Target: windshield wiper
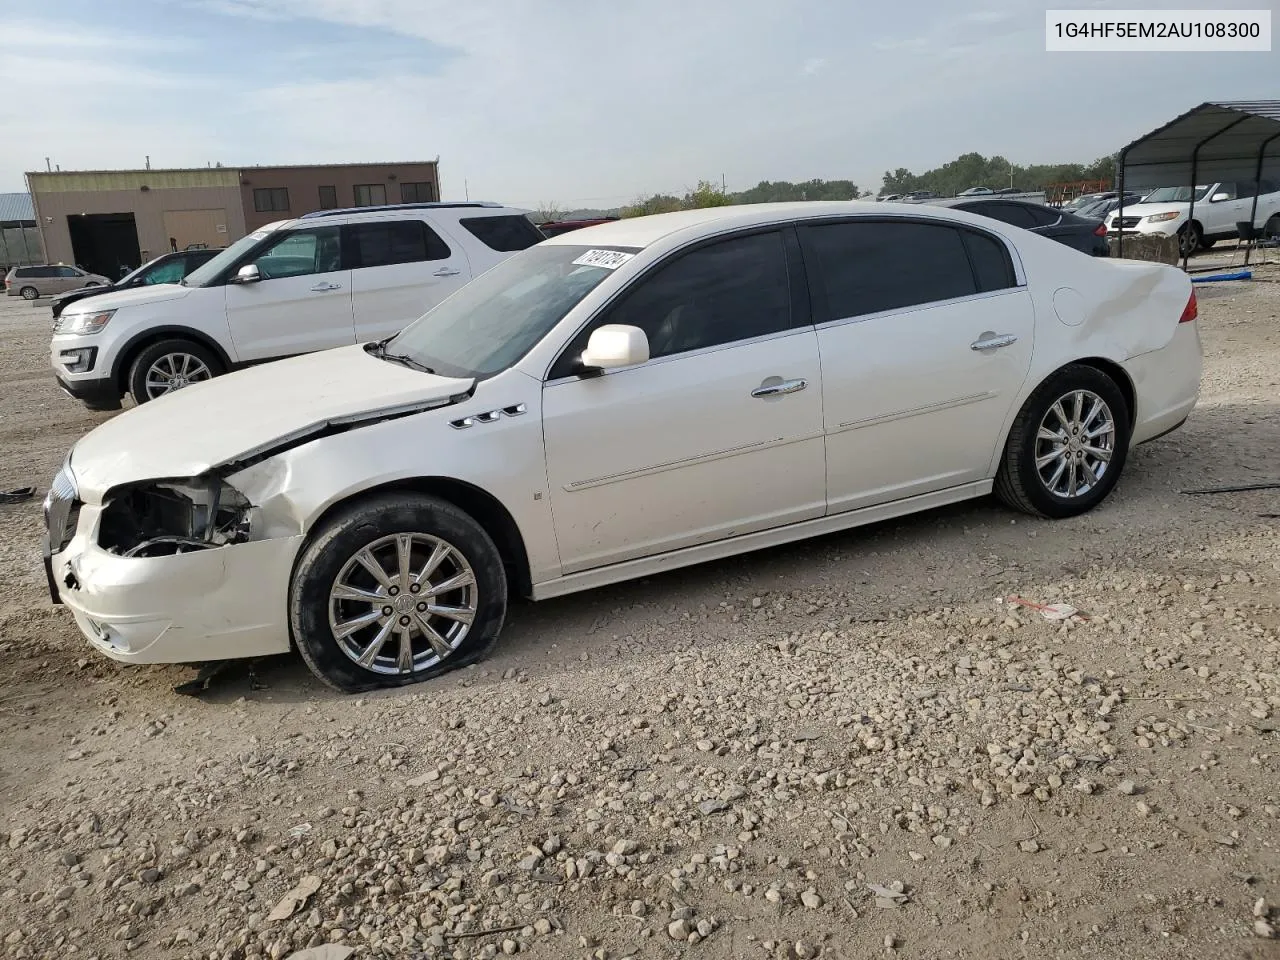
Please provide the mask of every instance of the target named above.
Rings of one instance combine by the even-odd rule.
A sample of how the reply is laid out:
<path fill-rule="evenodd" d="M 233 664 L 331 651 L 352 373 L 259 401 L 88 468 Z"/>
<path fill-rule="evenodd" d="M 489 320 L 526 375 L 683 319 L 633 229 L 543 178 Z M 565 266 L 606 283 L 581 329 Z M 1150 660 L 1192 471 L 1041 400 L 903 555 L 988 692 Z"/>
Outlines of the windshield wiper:
<path fill-rule="evenodd" d="M 434 374 L 435 370 L 408 355 L 388 353 L 385 346 L 391 338 L 387 338 L 369 345 L 366 350 L 381 359 L 392 362 L 429 374 Z"/>

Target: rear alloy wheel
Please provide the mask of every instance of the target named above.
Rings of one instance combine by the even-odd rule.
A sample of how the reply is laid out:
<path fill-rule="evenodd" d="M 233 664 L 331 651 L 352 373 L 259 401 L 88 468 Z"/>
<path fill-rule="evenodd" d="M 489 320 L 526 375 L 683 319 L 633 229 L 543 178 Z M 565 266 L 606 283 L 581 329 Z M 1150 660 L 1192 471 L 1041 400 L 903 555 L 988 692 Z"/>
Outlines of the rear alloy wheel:
<path fill-rule="evenodd" d="M 1056 372 L 1032 393 L 1013 424 L 996 480 L 995 491 L 1006 504 L 1027 513 L 1055 519 L 1078 515 L 1094 508 L 1112 491 L 1124 467 L 1130 438 L 1129 410 L 1123 394 L 1111 378 L 1097 369 L 1081 365 L 1071 365 Z"/>
<path fill-rule="evenodd" d="M 1179 253 L 1184 256 L 1191 256 L 1202 246 L 1202 233 L 1200 228 L 1196 223 L 1192 222 L 1185 225 L 1179 232 Z"/>
<path fill-rule="evenodd" d="M 39 298 L 39 293 L 37 289 L 31 286 L 25 286 L 20 289 L 20 295 L 25 300 L 32 301 Z"/>
<path fill-rule="evenodd" d="M 454 505 L 433 498 L 399 494 L 363 501 L 330 521 L 302 552 L 291 589 L 290 622 L 296 644 L 307 665 L 325 684 L 349 692 L 417 682 L 480 659 L 494 643 L 505 616 L 507 592 L 505 574 L 499 553 L 482 527 Z"/>
<path fill-rule="evenodd" d="M 222 365 L 208 348 L 191 340 L 175 339 L 155 343 L 142 350 L 132 363 L 129 375 L 129 391 L 137 404 L 142 404 L 183 388 L 193 383 L 211 379 L 223 372 Z"/>

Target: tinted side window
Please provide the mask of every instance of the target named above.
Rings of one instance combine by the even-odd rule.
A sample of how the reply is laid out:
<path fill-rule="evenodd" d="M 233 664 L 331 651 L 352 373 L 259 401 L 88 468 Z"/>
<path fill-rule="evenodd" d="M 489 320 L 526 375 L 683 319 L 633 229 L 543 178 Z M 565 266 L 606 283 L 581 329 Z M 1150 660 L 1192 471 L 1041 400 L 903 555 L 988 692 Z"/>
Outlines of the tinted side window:
<path fill-rule="evenodd" d="M 446 259 L 452 254 L 446 243 L 422 221 L 412 220 L 356 224 L 343 228 L 348 238 L 348 258 L 353 269 Z"/>
<path fill-rule="evenodd" d="M 771 232 L 721 241 L 681 255 L 638 281 L 619 304 L 577 335 L 549 373 L 552 379 L 572 374 L 573 361 L 585 349 L 592 329 L 604 324 L 627 324 L 642 328 L 649 339 L 651 359 L 783 331 L 791 327 L 791 299 L 782 234 Z"/>
<path fill-rule="evenodd" d="M 523 215 L 507 215 L 501 216 L 462 218 L 459 222 L 470 233 L 491 249 L 502 252 L 512 252 L 525 249 L 541 241 L 544 237 L 536 227 Z"/>
<path fill-rule="evenodd" d="M 962 207 L 967 211 L 989 217 L 1011 225 L 1029 229 L 1037 225 L 1035 221 L 1027 210 L 1019 204 L 991 202 L 983 202 Z"/>
<path fill-rule="evenodd" d="M 1031 217 L 1036 227 L 1050 226 L 1058 223 L 1062 216 L 1059 211 L 1032 204 L 1018 205 Z"/>
<path fill-rule="evenodd" d="M 1016 286 L 1016 277 L 1011 259 L 1004 244 L 991 236 L 964 229 L 961 234 L 968 253 L 979 292 L 988 292 Z"/>
<path fill-rule="evenodd" d="M 263 279 L 276 279 L 337 271 L 340 267 L 339 227 L 323 227 L 282 233 L 279 239 L 252 261 L 258 268 Z"/>
<path fill-rule="evenodd" d="M 56 267 L 56 275 L 62 278 L 73 279 L 81 278 L 85 275 L 80 271 L 73 267 L 67 266 Z"/>
<path fill-rule="evenodd" d="M 184 258 L 179 257 L 155 266 L 148 271 L 141 280 L 146 285 L 176 283 L 183 278 L 185 269 L 184 264 Z"/>
<path fill-rule="evenodd" d="M 978 291 L 959 231 L 949 226 L 907 222 L 863 221 L 805 226 L 802 231 L 807 262 L 813 261 L 817 275 L 814 281 L 826 297 L 826 313 L 818 321 L 853 317 L 970 295 Z"/>

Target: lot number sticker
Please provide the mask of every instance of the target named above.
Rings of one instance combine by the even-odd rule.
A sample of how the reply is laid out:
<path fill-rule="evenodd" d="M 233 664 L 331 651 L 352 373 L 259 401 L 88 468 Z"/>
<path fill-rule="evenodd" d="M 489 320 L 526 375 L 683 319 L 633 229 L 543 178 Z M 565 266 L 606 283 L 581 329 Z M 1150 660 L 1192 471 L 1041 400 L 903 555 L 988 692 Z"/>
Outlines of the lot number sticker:
<path fill-rule="evenodd" d="M 633 258 L 634 254 L 602 249 L 591 249 L 572 262 L 575 265 L 592 266 L 612 270 L 616 269 Z"/>

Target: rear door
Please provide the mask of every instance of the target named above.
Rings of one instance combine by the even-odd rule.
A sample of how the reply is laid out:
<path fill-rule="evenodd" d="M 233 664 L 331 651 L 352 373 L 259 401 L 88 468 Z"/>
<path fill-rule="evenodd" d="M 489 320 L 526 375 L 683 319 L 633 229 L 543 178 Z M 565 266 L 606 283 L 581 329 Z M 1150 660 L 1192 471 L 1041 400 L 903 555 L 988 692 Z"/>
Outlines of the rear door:
<path fill-rule="evenodd" d="M 831 514 L 987 479 L 1003 436 L 1003 428 L 1029 367 L 1035 321 L 1029 291 L 1019 283 L 1005 240 L 982 231 L 938 222 L 860 219 L 803 226 L 800 231 L 813 297 L 821 358 L 828 503 Z"/>
<path fill-rule="evenodd" d="M 343 227 L 346 262 L 351 266 L 352 300 L 356 341 L 363 342 L 378 340 L 395 334 L 447 297 L 469 280 L 471 273 L 466 258 L 420 218 L 356 222 Z"/>
<path fill-rule="evenodd" d="M 354 342 L 351 282 L 352 271 L 342 266 L 339 225 L 327 223 L 319 226 L 277 231 L 270 244 L 244 263 L 255 263 L 262 278 L 258 282 L 225 285 L 225 305 L 230 334 L 240 361 L 257 361 L 310 352 Z"/>
<path fill-rule="evenodd" d="M 59 293 L 83 287 L 85 283 L 86 275 L 72 266 L 57 266 L 52 269 L 50 279 L 45 281 L 45 288 L 40 292 L 45 293 Z"/>

